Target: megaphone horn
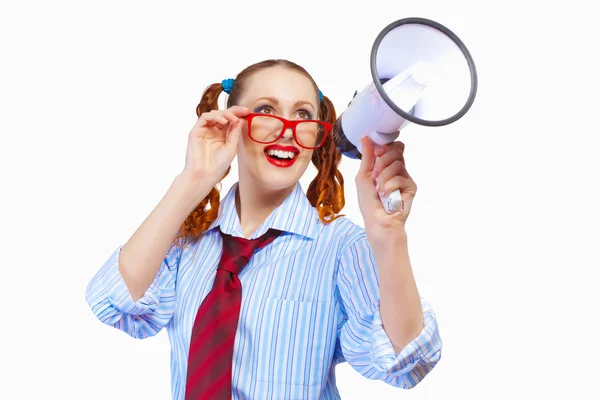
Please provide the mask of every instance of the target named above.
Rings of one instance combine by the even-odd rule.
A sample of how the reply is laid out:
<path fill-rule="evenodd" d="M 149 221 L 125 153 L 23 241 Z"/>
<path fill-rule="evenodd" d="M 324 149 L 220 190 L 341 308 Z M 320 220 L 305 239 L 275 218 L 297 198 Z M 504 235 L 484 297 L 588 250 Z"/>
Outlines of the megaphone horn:
<path fill-rule="evenodd" d="M 396 140 L 402 128 L 411 122 L 421 125 L 436 127 L 453 123 L 465 115 L 474 101 L 477 89 L 477 75 L 474 62 L 464 43 L 450 30 L 437 22 L 423 18 L 406 18 L 395 21 L 384 28 L 376 38 L 371 51 L 371 73 L 373 82 L 354 95 L 346 110 L 339 116 L 334 127 L 333 137 L 339 151 L 346 156 L 355 159 L 361 159 L 360 137 L 368 136 L 376 143 L 381 145 L 390 143 Z M 395 212 L 402 207 L 402 199 L 398 190 L 381 200 L 387 212 Z"/>

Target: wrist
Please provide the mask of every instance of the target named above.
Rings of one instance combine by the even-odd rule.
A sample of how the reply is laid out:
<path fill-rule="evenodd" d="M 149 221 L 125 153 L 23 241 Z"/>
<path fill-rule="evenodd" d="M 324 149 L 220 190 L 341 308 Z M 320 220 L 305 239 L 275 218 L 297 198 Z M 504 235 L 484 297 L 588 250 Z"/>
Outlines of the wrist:
<path fill-rule="evenodd" d="M 385 245 L 389 243 L 407 243 L 407 233 L 403 225 L 393 227 L 383 228 L 379 226 L 365 226 L 365 232 L 368 239 L 371 244 L 380 244 Z"/>
<path fill-rule="evenodd" d="M 191 212 L 210 192 L 214 186 L 214 183 L 210 181 L 194 178 L 184 173 L 181 173 L 174 178 L 171 186 L 171 190 L 175 191 L 182 200 L 183 198 L 183 206 Z"/>

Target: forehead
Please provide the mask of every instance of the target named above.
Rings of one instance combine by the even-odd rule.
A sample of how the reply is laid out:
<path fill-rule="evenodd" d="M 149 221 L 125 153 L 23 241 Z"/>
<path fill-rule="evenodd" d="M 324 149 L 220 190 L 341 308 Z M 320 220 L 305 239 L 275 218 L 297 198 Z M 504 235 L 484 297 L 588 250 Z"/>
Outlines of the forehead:
<path fill-rule="evenodd" d="M 288 99 L 292 102 L 298 100 L 307 100 L 313 102 L 317 96 L 316 91 L 310 79 L 300 72 L 285 68 L 277 67 L 264 69 L 256 72 L 247 79 L 244 86 L 244 90 L 243 99 L 251 102 L 261 97 L 274 97 L 284 100 Z"/>

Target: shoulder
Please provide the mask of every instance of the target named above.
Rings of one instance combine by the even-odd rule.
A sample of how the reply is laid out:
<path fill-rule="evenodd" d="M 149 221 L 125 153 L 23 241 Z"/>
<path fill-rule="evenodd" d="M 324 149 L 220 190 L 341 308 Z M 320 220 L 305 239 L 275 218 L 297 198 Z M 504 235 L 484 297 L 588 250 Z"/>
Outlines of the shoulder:
<path fill-rule="evenodd" d="M 333 246 L 338 254 L 342 253 L 348 246 L 362 239 L 366 239 L 366 236 L 364 228 L 358 225 L 346 216 L 342 216 L 327 224 L 322 224 L 321 236 L 329 246 Z"/>

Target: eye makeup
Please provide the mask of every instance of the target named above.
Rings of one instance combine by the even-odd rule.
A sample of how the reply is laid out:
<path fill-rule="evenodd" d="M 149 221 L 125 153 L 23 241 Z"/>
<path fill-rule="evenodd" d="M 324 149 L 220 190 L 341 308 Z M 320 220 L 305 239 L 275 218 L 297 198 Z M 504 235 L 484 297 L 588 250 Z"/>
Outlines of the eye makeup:
<path fill-rule="evenodd" d="M 274 111 L 273 109 L 274 108 L 269 105 L 259 105 L 261 106 L 257 106 L 253 111 L 255 113 L 259 113 L 263 110 L 268 108 Z M 300 109 L 296 111 L 298 112 L 302 112 L 306 114 L 307 116 L 308 117 L 304 119 L 312 119 L 312 113 L 309 111 L 305 109 Z"/>

